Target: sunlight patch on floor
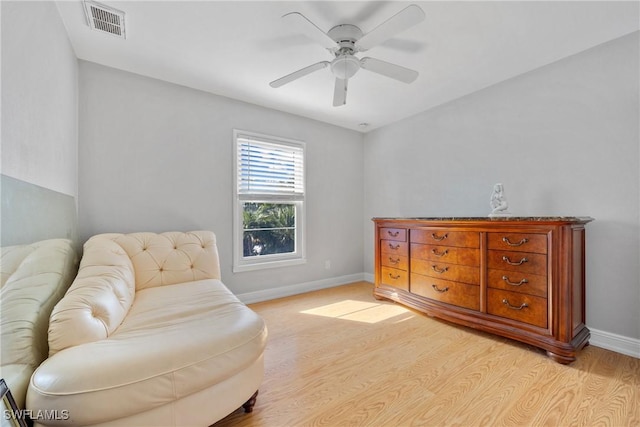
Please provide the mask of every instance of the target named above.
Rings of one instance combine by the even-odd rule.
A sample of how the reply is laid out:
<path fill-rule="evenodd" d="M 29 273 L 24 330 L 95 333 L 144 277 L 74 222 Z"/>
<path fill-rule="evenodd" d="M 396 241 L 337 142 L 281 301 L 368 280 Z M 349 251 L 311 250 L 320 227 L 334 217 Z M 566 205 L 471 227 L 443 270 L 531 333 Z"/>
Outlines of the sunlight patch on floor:
<path fill-rule="evenodd" d="M 409 314 L 408 310 L 402 306 L 390 304 L 384 304 L 352 300 L 344 300 L 339 302 L 303 311 L 299 313 L 354 321 L 368 323 L 375 323 L 389 319 L 402 314 Z"/>

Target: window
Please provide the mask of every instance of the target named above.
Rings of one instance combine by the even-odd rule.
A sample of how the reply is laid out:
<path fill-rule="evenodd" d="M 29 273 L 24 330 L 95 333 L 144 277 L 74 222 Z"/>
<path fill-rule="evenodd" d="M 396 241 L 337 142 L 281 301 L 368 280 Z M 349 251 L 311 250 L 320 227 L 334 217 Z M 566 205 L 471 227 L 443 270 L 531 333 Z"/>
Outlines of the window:
<path fill-rule="evenodd" d="M 304 163 L 304 143 L 244 131 L 234 130 L 235 163 L 234 184 L 235 192 L 234 215 L 234 272 L 298 264 L 305 262 L 304 239 L 304 202 L 305 196 Z"/>

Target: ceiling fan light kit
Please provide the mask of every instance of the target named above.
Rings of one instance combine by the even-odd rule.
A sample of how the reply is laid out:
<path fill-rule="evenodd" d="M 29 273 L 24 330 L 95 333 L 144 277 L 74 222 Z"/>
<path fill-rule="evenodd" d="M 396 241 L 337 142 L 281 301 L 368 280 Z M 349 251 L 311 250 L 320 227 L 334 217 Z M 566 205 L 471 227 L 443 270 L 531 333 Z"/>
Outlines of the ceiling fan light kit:
<path fill-rule="evenodd" d="M 348 79 L 352 77 L 360 68 L 360 62 L 354 55 L 347 54 L 337 56 L 331 63 L 331 70 L 336 77 L 340 79 Z"/>
<path fill-rule="evenodd" d="M 367 57 L 360 59 L 355 56 L 358 52 L 366 51 L 425 19 L 425 15 L 421 8 L 416 5 L 410 5 L 378 26 L 365 35 L 359 27 L 349 24 L 341 24 L 333 27 L 326 33 L 305 16 L 297 12 L 288 13 L 282 17 L 295 29 L 326 48 L 335 57 L 331 62 L 323 61 L 306 67 L 271 82 L 269 86 L 277 88 L 328 66 L 335 77 L 334 95 L 333 106 L 345 105 L 348 85 L 348 80 L 354 76 L 361 68 L 405 83 L 412 83 L 418 76 L 418 72 L 395 64 L 373 58 Z"/>

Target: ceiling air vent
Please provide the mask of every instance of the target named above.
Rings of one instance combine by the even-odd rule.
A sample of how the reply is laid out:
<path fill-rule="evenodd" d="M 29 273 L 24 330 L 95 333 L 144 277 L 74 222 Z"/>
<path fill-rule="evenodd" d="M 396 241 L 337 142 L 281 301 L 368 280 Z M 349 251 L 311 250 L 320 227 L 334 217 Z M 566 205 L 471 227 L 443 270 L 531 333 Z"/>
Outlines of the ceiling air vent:
<path fill-rule="evenodd" d="M 105 32 L 124 39 L 125 38 L 124 12 L 93 1 L 85 0 L 84 3 L 85 11 L 88 23 L 91 28 L 97 31 Z"/>

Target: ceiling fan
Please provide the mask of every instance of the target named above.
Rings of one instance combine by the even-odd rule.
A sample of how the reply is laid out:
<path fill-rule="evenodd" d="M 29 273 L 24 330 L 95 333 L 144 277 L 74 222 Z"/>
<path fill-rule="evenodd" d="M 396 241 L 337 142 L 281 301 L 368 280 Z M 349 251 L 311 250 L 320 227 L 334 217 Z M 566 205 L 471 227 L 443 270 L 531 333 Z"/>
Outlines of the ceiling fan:
<path fill-rule="evenodd" d="M 399 33 L 419 23 L 426 17 L 420 6 L 410 5 L 391 17 L 365 35 L 357 26 L 349 24 L 343 24 L 335 26 L 326 33 L 302 14 L 297 12 L 292 12 L 282 16 L 291 26 L 315 41 L 319 43 L 336 57 L 331 61 L 322 61 L 301 69 L 271 82 L 270 87 L 277 88 L 319 70 L 329 67 L 336 78 L 335 81 L 333 106 L 345 105 L 348 80 L 356 74 L 361 68 L 406 83 L 412 83 L 417 77 L 419 72 L 391 63 L 370 57 L 356 58 L 355 53 L 366 51 Z"/>

